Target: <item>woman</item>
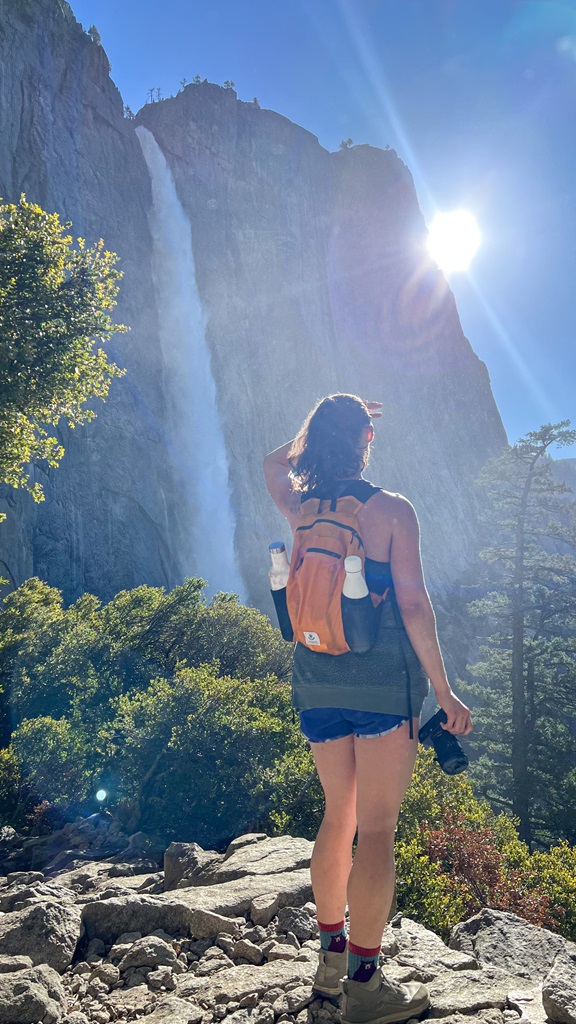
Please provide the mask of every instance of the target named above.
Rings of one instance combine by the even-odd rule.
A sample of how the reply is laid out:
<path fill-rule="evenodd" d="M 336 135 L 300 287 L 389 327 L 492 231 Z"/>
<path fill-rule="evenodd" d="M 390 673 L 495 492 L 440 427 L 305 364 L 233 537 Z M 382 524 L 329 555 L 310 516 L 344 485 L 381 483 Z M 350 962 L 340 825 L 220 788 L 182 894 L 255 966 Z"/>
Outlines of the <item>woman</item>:
<path fill-rule="evenodd" d="M 400 807 L 410 780 L 416 755 L 419 717 L 430 677 L 438 702 L 447 714 L 446 728 L 454 734 L 467 734 L 472 728 L 469 709 L 451 692 L 437 638 L 435 618 L 423 577 L 419 543 L 419 526 L 414 508 L 405 497 L 378 488 L 363 479 L 374 431 L 372 420 L 381 417 L 381 403 L 365 403 L 354 395 L 334 394 L 320 401 L 305 422 L 296 438 L 265 457 L 264 470 L 268 492 L 295 532 L 301 503 L 309 497 L 328 498 L 351 494 L 364 503 L 357 516 L 366 553 L 365 570 L 369 590 L 383 595 L 388 587 L 375 646 L 366 654 L 323 655 L 297 643 L 294 654 L 293 699 L 304 735 L 308 737 L 325 798 L 325 814 L 312 852 L 311 875 L 321 938 L 320 960 L 313 988 L 326 995 L 337 995 L 342 981 L 344 1024 L 387 1024 L 420 1015 L 430 1003 L 427 988 L 417 983 L 397 986 L 385 980 L 378 965 L 383 930 L 387 921 L 394 890 L 394 834 Z M 347 939 L 344 919 L 347 902 L 351 928 Z M 357 829 L 357 846 L 353 864 L 351 853 Z M 410 674 L 409 694 L 406 685 L 406 673 Z M 410 729 L 409 712 L 415 717 Z"/>

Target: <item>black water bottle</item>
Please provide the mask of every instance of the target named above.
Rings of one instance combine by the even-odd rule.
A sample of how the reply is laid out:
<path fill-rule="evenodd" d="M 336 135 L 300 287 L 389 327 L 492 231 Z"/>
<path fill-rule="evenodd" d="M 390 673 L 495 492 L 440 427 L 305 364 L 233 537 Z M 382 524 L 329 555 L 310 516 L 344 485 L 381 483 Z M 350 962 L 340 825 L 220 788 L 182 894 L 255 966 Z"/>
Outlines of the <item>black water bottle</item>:
<path fill-rule="evenodd" d="M 269 545 L 269 549 L 272 563 L 269 572 L 270 588 L 276 611 L 279 626 L 283 640 L 293 642 L 293 631 L 288 612 L 286 590 L 290 567 L 284 543 L 280 541 L 274 541 Z"/>

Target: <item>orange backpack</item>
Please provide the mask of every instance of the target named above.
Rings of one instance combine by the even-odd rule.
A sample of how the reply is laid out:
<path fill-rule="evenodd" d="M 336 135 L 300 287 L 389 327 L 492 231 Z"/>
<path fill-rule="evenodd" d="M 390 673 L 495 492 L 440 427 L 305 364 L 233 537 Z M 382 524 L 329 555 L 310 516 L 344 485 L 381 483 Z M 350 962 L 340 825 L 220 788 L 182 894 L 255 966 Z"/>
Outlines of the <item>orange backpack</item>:
<path fill-rule="evenodd" d="M 364 570 L 365 553 L 357 516 L 364 503 L 350 495 L 328 499 L 309 498 L 302 503 L 300 513 L 301 525 L 296 528 L 286 594 L 288 610 L 295 640 L 317 652 L 337 655 L 351 651 L 345 635 L 342 614 L 342 593 L 345 576 L 344 559 L 350 555 L 359 555 Z M 371 595 L 371 604 L 376 607 L 385 596 Z"/>

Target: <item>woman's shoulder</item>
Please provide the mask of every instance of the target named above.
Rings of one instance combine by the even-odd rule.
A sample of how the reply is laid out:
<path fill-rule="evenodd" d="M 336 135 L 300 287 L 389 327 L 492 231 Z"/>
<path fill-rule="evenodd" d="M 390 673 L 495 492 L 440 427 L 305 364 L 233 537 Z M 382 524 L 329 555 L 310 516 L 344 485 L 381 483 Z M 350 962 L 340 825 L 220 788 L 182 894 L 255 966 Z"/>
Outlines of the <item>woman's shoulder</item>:
<path fill-rule="evenodd" d="M 373 508 L 380 507 L 387 510 L 393 508 L 399 509 L 404 508 L 408 509 L 413 508 L 412 504 L 405 496 L 398 492 L 392 492 L 380 487 L 370 484 L 373 492 L 366 504 L 367 508 L 371 506 Z"/>
<path fill-rule="evenodd" d="M 385 518 L 392 526 L 394 522 L 405 522 L 416 516 L 415 510 L 411 502 L 405 496 L 398 492 L 392 492 L 382 488 L 377 488 L 359 513 L 363 520 L 367 521 Z"/>

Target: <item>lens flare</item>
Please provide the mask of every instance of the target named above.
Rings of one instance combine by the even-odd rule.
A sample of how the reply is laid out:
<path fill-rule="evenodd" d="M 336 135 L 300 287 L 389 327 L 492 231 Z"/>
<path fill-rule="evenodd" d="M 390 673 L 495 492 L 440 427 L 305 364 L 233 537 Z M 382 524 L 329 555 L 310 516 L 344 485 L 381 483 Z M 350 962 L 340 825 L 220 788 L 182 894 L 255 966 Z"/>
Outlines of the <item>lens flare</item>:
<path fill-rule="evenodd" d="M 102 802 L 106 799 L 107 795 L 107 791 L 103 789 L 99 789 L 96 793 L 96 800 L 100 802 Z"/>
<path fill-rule="evenodd" d="M 429 228 L 428 250 L 432 258 L 446 274 L 466 271 L 478 249 L 481 241 L 481 234 L 475 219 L 470 212 L 463 210 L 457 210 L 436 214 Z"/>

